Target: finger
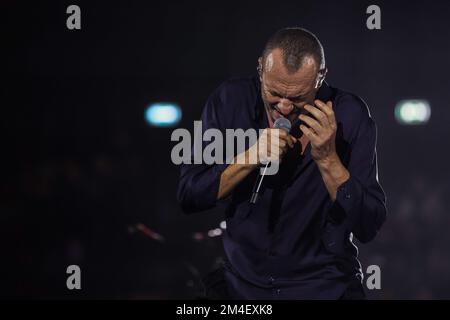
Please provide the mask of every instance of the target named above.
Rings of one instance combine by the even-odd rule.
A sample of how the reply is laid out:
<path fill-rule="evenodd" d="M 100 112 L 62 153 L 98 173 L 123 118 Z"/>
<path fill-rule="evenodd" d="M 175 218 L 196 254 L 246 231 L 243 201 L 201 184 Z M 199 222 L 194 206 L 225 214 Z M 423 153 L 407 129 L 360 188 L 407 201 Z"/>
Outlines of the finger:
<path fill-rule="evenodd" d="M 280 137 L 280 140 L 286 141 L 286 142 L 289 146 L 290 147 L 292 148 L 294 145 L 296 141 L 294 137 L 288 134 L 284 137 Z"/>
<path fill-rule="evenodd" d="M 285 149 L 289 146 L 289 143 L 287 139 L 279 137 L 279 139 L 273 139 L 273 143 L 271 143 L 271 148 L 272 150 Z"/>
<path fill-rule="evenodd" d="M 296 144 L 298 139 L 295 137 L 291 135 L 289 135 L 289 136 L 295 145 L 295 142 Z"/>
<path fill-rule="evenodd" d="M 337 124 L 335 114 L 333 107 L 333 105 L 332 101 L 329 101 L 326 103 L 332 111 L 332 114 L 330 118 L 330 123 L 335 131 L 337 128 Z"/>
<path fill-rule="evenodd" d="M 288 135 L 288 142 L 291 148 L 293 148 L 296 142 L 297 142 L 296 138 L 291 135 Z"/>
<path fill-rule="evenodd" d="M 268 150 L 270 150 L 270 152 L 273 152 L 281 148 L 281 140 L 273 140 L 273 142 L 268 145 Z"/>
<path fill-rule="evenodd" d="M 272 138 L 276 135 L 278 135 L 278 140 L 282 140 L 284 141 L 292 148 L 294 143 L 291 141 L 290 136 L 285 130 L 281 129 L 272 129 Z"/>
<path fill-rule="evenodd" d="M 287 144 L 283 147 L 280 147 L 278 150 L 279 154 L 281 155 L 279 156 L 284 156 L 287 152 L 289 148 Z"/>
<path fill-rule="evenodd" d="M 277 130 L 280 138 L 284 138 L 288 136 L 288 134 L 286 130 L 280 129 L 274 129 Z"/>
<path fill-rule="evenodd" d="M 306 104 L 304 108 L 314 116 L 316 120 L 322 124 L 322 126 L 329 126 L 329 123 L 327 115 L 318 108 L 310 105 L 308 104 Z"/>
<path fill-rule="evenodd" d="M 322 101 L 318 99 L 317 98 L 314 102 L 317 107 L 323 112 L 327 115 L 331 115 L 333 113 L 332 106 L 328 104 L 329 102 L 331 105 L 331 101 L 326 102 L 328 103 L 327 104 Z"/>
<path fill-rule="evenodd" d="M 306 126 L 304 125 L 300 125 L 300 129 L 303 133 L 306 137 L 307 136 L 312 143 L 317 144 L 318 140 L 318 136 L 310 129 Z"/>
<path fill-rule="evenodd" d="M 291 148 L 293 147 L 293 143 L 289 136 L 287 136 L 283 138 L 281 138 L 279 139 L 283 141 Z"/>
<path fill-rule="evenodd" d="M 270 131 L 268 135 L 269 139 L 269 143 L 272 140 L 286 139 L 286 138 L 288 134 L 285 130 L 281 129 L 270 129 Z"/>
<path fill-rule="evenodd" d="M 329 101 L 325 104 L 323 101 L 316 99 L 315 102 L 316 106 L 323 112 L 325 113 L 328 119 L 330 125 L 333 125 L 331 124 L 335 123 L 335 119 L 334 112 L 332 108 L 332 103 L 333 102 Z"/>
<path fill-rule="evenodd" d="M 314 130 L 316 134 L 320 135 L 320 134 L 323 130 L 322 125 L 316 120 L 311 117 L 307 116 L 302 114 L 302 115 L 299 116 L 299 120 L 300 119 L 306 123 L 310 128 Z"/>

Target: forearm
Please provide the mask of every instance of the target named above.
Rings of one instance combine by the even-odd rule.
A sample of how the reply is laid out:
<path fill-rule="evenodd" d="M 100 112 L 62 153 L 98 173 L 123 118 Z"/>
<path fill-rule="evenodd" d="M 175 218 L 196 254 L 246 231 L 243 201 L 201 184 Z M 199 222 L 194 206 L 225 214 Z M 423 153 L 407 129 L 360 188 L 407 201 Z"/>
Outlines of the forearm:
<path fill-rule="evenodd" d="M 340 160 L 337 154 L 335 154 L 327 159 L 316 161 L 318 167 L 330 196 L 333 202 L 337 199 L 336 198 L 338 187 L 350 178 L 350 174 L 348 170 L 344 166 Z"/>
<path fill-rule="evenodd" d="M 238 164 L 236 160 L 239 156 L 234 159 L 233 163 L 226 168 L 221 175 L 217 199 L 221 199 L 225 197 L 246 177 L 256 168 L 259 166 L 255 163 L 248 163 L 251 161 L 248 161 L 250 152 L 251 151 L 247 150 L 244 155 L 246 160 L 244 164 Z"/>

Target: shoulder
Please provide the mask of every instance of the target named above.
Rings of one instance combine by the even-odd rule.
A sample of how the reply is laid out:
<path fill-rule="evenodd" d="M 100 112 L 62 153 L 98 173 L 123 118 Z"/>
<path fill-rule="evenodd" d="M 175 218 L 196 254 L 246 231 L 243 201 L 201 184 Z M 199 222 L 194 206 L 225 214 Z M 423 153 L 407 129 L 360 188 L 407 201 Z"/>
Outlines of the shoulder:
<path fill-rule="evenodd" d="M 361 128 L 366 126 L 375 127 L 375 123 L 371 115 L 370 109 L 366 102 L 362 98 L 355 94 L 344 90 L 334 88 L 336 94 L 334 100 L 333 106 L 338 127 L 341 123 L 344 135 L 347 139 L 345 140 L 351 140 L 357 136 Z"/>
<path fill-rule="evenodd" d="M 258 99 L 259 89 L 258 83 L 255 77 L 241 77 L 239 78 L 232 78 L 223 82 L 210 94 L 203 112 L 203 116 L 209 119 L 212 117 L 220 119 L 221 125 L 227 127 L 233 127 L 236 121 L 241 122 L 251 117 Z"/>
<path fill-rule="evenodd" d="M 335 89 L 336 91 L 336 95 L 334 101 L 336 107 L 336 111 L 343 115 L 351 118 L 357 122 L 371 118 L 370 108 L 364 100 L 356 94 L 339 89 Z"/>
<path fill-rule="evenodd" d="M 242 100 L 254 99 L 258 91 L 258 86 L 255 77 L 250 76 L 248 77 L 236 77 L 228 79 L 223 82 L 213 91 L 212 95 L 221 102 L 225 104 Z"/>

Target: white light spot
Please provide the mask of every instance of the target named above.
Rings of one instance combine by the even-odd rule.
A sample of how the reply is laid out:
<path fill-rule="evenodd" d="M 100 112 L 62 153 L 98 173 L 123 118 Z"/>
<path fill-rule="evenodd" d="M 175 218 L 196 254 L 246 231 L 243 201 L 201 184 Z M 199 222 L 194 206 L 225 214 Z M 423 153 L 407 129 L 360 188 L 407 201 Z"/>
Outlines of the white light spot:
<path fill-rule="evenodd" d="M 425 124 L 429 121 L 431 114 L 431 108 L 429 103 L 425 100 L 420 100 L 417 99 L 413 100 L 403 100 L 399 102 L 396 106 L 395 111 L 395 116 L 398 122 L 402 124 L 411 125 Z"/>

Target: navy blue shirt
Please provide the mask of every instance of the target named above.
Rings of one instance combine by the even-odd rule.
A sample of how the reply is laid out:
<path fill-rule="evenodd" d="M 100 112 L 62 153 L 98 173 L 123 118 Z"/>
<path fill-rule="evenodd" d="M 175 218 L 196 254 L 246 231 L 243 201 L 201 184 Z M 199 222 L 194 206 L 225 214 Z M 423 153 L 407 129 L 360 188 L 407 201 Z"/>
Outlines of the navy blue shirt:
<path fill-rule="evenodd" d="M 226 228 L 222 239 L 227 257 L 226 278 L 231 297 L 239 299 L 338 299 L 353 281 L 362 281 L 361 266 L 357 258 L 358 250 L 352 241 L 354 235 L 362 244 L 374 238 L 386 218 L 385 194 L 378 181 L 376 147 L 376 126 L 364 101 L 355 95 L 332 87 L 324 82 L 316 97 L 325 102 L 332 100 L 337 125 L 336 150 L 343 164 L 350 173 L 350 178 L 338 188 L 336 201 L 332 201 L 319 170 L 310 153 L 311 143 L 302 155 L 298 148 L 290 149 L 283 159 L 278 174 L 271 176 L 266 176 L 256 204 L 249 203 L 258 169 L 244 179 L 225 200 L 217 201 L 217 197 L 221 173 L 227 168 L 228 164 L 185 164 L 181 166 L 181 175 L 178 190 L 178 198 L 185 212 L 190 213 L 210 209 L 221 203 L 225 206 Z M 227 129 L 262 129 L 268 127 L 268 121 L 261 95 L 259 76 L 227 80 L 210 95 L 201 117 L 203 129 L 216 128 L 223 132 Z"/>

